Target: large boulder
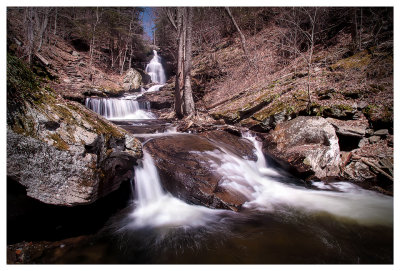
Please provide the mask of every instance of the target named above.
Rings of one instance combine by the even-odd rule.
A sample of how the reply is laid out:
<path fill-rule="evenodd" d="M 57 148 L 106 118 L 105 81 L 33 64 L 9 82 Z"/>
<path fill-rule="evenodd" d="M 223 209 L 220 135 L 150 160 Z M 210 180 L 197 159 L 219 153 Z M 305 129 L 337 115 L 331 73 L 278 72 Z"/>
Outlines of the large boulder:
<path fill-rule="evenodd" d="M 134 69 L 132 68 L 130 68 L 126 73 L 123 80 L 123 89 L 126 91 L 139 89 L 142 82 L 142 77 L 140 73 Z"/>
<path fill-rule="evenodd" d="M 214 131 L 202 135 L 182 134 L 170 136 L 156 137 L 147 142 L 144 147 L 152 156 L 158 169 L 163 186 L 166 190 L 175 196 L 185 201 L 214 208 L 230 209 L 236 211 L 240 209 L 242 204 L 248 200 L 248 199 L 238 192 L 225 189 L 220 182 L 224 179 L 212 167 L 209 160 L 218 158 L 207 154 L 207 152 L 221 150 L 222 147 L 241 157 L 246 157 L 246 159 L 256 159 L 254 152 L 253 146 L 249 141 L 222 131 Z"/>
<path fill-rule="evenodd" d="M 71 206 L 91 203 L 117 189 L 123 181 L 129 180 L 134 176 L 133 167 L 137 160 L 142 156 L 141 143 L 127 132 L 78 103 L 64 100 L 49 89 L 40 87 L 32 73 L 21 63 L 11 56 L 7 69 L 7 177 L 23 185 L 26 189 L 28 196 L 49 204 Z"/>
<path fill-rule="evenodd" d="M 339 166 L 341 161 L 340 156 L 340 151 L 335 129 L 328 121 L 321 117 L 310 117 L 300 116 L 290 121 L 278 124 L 274 130 L 265 137 L 263 150 L 283 166 L 289 168 L 300 177 L 307 179 L 313 178 L 322 179 L 329 177 L 335 177 L 339 175 L 340 171 Z"/>

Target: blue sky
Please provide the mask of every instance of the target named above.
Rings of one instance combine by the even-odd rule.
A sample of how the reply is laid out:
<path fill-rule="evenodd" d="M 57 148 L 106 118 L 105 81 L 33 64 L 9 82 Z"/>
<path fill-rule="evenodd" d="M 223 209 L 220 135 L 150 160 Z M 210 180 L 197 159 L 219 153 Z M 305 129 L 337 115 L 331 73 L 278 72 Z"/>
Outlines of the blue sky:
<path fill-rule="evenodd" d="M 145 33 L 151 38 L 152 38 L 152 28 L 154 27 L 154 23 L 152 19 L 152 8 L 150 7 L 144 7 L 143 20 L 143 25 Z"/>

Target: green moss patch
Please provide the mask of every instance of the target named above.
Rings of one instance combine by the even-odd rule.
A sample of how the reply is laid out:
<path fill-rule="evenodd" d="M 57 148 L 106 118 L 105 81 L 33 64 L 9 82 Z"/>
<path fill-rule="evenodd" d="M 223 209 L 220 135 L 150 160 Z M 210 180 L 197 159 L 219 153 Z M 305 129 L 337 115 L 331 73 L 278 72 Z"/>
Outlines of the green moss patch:
<path fill-rule="evenodd" d="M 365 50 L 363 51 L 358 53 L 350 57 L 343 59 L 340 60 L 331 66 L 331 70 L 336 70 L 340 69 L 347 70 L 356 68 L 359 69 L 366 69 L 369 64 L 371 63 L 372 55 L 367 52 L 369 51 Z"/>
<path fill-rule="evenodd" d="M 54 134 L 49 135 L 49 139 L 50 137 L 54 142 L 54 144 L 53 144 L 57 149 L 64 150 L 68 150 L 69 148 L 68 144 L 56 133 L 52 133 Z"/>

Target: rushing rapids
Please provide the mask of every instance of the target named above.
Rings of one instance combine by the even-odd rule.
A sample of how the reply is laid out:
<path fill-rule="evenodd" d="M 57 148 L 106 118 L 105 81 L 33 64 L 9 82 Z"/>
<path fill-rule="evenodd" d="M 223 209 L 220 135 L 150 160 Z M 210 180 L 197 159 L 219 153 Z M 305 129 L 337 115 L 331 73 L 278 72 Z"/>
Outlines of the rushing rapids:
<path fill-rule="evenodd" d="M 357 221 L 359 223 L 369 225 L 389 225 L 393 223 L 392 209 L 393 201 L 392 197 L 363 189 L 350 183 L 340 182 L 324 185 L 318 182 L 314 182 L 314 189 L 306 188 L 286 181 L 290 176 L 279 170 L 268 165 L 261 150 L 261 143 L 247 134 L 247 139 L 253 142 L 258 161 L 247 160 L 234 154 L 220 145 L 217 150 L 205 152 L 201 154 L 207 156 L 211 168 L 223 177 L 220 181 L 220 185 L 229 191 L 235 191 L 244 195 L 248 200 L 242 207 L 257 210 L 261 212 L 288 211 L 288 209 L 310 213 L 325 212 L 338 217 Z M 146 153 L 144 157 L 143 164 L 135 168 L 135 185 L 137 193 L 138 208 L 134 210 L 132 216 L 134 220 L 133 225 L 160 227 L 164 225 L 172 225 L 186 227 L 203 225 L 207 215 L 211 217 L 216 215 L 211 210 L 207 212 L 202 208 L 184 203 L 163 192 L 154 162 L 150 155 Z M 192 218 L 198 218 L 195 223 Z"/>

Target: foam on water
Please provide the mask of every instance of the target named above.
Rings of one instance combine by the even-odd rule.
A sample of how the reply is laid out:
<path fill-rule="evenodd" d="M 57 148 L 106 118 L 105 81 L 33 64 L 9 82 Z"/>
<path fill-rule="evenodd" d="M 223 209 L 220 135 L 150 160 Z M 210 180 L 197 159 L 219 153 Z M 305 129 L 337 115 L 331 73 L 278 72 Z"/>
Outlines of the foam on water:
<path fill-rule="evenodd" d="M 261 150 L 261 143 L 254 138 L 247 135 L 247 138 L 252 141 L 255 147 L 258 159 L 257 161 L 245 160 L 223 149 L 205 152 L 209 155 L 215 158 L 210 160 L 211 167 L 223 176 L 221 185 L 226 189 L 230 189 L 241 193 L 249 199 L 243 207 L 267 212 L 271 212 L 288 207 L 297 209 L 308 212 L 327 212 L 336 216 L 350 218 L 364 224 L 375 224 L 392 225 L 393 221 L 393 198 L 376 192 L 363 189 L 353 184 L 345 182 L 340 182 L 332 183 L 331 187 L 338 191 L 325 191 L 310 189 L 300 186 L 283 182 L 277 177 L 282 176 L 280 172 L 273 168 L 268 166 Z M 217 158 L 221 161 L 219 163 L 215 162 Z M 321 184 L 316 184 L 320 188 Z"/>

